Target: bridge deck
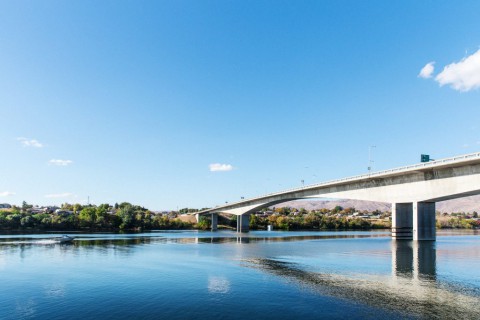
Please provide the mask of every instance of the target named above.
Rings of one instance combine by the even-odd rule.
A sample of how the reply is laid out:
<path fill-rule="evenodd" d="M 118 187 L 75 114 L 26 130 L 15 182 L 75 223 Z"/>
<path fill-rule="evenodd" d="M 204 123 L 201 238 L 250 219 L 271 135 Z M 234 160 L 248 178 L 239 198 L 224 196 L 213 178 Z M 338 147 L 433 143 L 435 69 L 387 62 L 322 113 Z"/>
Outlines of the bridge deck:
<path fill-rule="evenodd" d="M 394 176 L 403 175 L 410 173 L 431 171 L 435 169 L 464 166 L 470 164 L 480 164 L 480 152 L 447 158 L 434 161 L 406 166 L 365 174 L 333 180 L 285 190 L 262 195 L 257 197 L 250 198 L 204 210 L 197 212 L 199 214 L 212 212 L 221 209 L 226 209 L 238 207 L 239 205 L 246 204 L 265 199 L 297 192 L 334 186 L 341 184 L 350 183 L 378 178 L 386 178 Z"/>

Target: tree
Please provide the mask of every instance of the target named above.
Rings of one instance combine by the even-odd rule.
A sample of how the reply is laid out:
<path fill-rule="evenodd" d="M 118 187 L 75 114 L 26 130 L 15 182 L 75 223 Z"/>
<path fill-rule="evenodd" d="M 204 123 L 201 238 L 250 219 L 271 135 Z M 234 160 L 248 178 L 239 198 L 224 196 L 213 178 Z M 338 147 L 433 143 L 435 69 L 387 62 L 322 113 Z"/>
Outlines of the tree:
<path fill-rule="evenodd" d="M 61 205 L 61 209 L 71 211 L 73 211 L 73 205 L 68 203 L 65 203 Z"/>
<path fill-rule="evenodd" d="M 206 230 L 210 228 L 210 224 L 209 220 L 205 217 L 204 216 L 200 216 L 199 221 L 197 224 L 197 228 L 204 230 Z"/>
<path fill-rule="evenodd" d="M 11 214 L 6 217 L 7 223 L 10 227 L 11 228 L 15 229 L 19 227 L 22 216 L 21 214 L 15 213 L 13 214 Z"/>
<path fill-rule="evenodd" d="M 34 224 L 35 220 L 32 216 L 28 215 L 22 218 L 21 217 L 20 223 L 22 227 L 32 227 Z"/>
<path fill-rule="evenodd" d="M 306 215 L 304 219 L 305 226 L 308 228 L 320 228 L 321 219 L 320 216 L 314 213 L 310 213 Z"/>
<path fill-rule="evenodd" d="M 343 209 L 342 207 L 337 205 L 332 211 L 332 213 L 337 213 L 343 210 Z"/>
<path fill-rule="evenodd" d="M 74 211 L 74 213 L 78 213 L 79 212 L 83 209 L 82 205 L 81 205 L 77 203 L 75 204 L 71 207 L 70 211 Z"/>
<path fill-rule="evenodd" d="M 278 216 L 276 219 L 276 227 L 280 229 L 288 230 L 289 228 L 289 221 L 287 217 L 283 216 Z"/>
<path fill-rule="evenodd" d="M 145 215 L 143 211 L 139 210 L 135 210 L 135 214 L 134 217 L 135 217 L 134 221 L 135 227 L 139 228 L 143 228 L 144 226 Z"/>
<path fill-rule="evenodd" d="M 85 227 L 89 226 L 93 226 L 96 220 L 96 209 L 92 207 L 88 207 L 82 209 L 79 214 L 79 221 L 81 226 Z"/>
<path fill-rule="evenodd" d="M 25 212 L 27 211 L 25 210 L 32 208 L 33 206 L 34 205 L 30 205 L 25 201 L 23 201 L 22 204 L 22 211 Z"/>
<path fill-rule="evenodd" d="M 133 208 L 130 204 L 126 203 L 122 203 L 119 210 L 117 211 L 117 215 L 120 219 L 121 223 L 120 222 L 120 227 L 121 229 L 125 229 L 133 227 L 134 219 L 134 215 L 135 213 Z"/>
<path fill-rule="evenodd" d="M 259 220 L 257 216 L 255 214 L 251 214 L 250 216 L 249 225 L 250 229 L 252 229 L 253 230 L 258 229 Z"/>
<path fill-rule="evenodd" d="M 42 228 L 48 228 L 50 225 L 52 221 L 51 215 L 49 214 L 44 213 L 40 213 L 32 216 L 35 220 L 35 224 L 40 226 Z"/>
<path fill-rule="evenodd" d="M 108 211 L 108 204 L 106 205 L 101 205 L 95 209 L 95 222 L 98 227 L 103 227 L 107 224 L 108 216 L 107 209 Z"/>
<path fill-rule="evenodd" d="M 291 212 L 292 211 L 290 207 L 283 207 L 278 209 L 278 213 L 282 215 L 289 215 Z"/>
<path fill-rule="evenodd" d="M 133 205 L 128 202 L 123 202 L 119 204 L 118 207 L 120 209 L 122 209 L 126 207 L 133 207 L 131 206 Z"/>

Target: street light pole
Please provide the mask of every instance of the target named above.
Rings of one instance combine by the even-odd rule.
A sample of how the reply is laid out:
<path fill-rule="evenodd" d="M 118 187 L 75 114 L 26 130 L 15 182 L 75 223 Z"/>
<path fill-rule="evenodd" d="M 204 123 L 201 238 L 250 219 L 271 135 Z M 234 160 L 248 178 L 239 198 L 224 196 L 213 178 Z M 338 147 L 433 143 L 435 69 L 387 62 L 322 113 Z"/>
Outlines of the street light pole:
<path fill-rule="evenodd" d="M 374 145 L 370 146 L 369 147 L 369 157 L 368 168 L 368 172 L 370 173 L 372 169 L 374 160 L 372 160 L 372 148 L 376 148 L 376 146 Z"/>

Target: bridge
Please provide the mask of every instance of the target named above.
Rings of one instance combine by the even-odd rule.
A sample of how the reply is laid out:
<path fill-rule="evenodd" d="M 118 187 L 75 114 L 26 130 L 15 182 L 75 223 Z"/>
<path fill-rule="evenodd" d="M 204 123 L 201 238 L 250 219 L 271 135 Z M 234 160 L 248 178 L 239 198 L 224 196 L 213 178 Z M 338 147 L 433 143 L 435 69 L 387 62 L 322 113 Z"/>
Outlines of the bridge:
<path fill-rule="evenodd" d="M 392 237 L 396 239 L 425 240 L 435 240 L 436 236 L 435 211 L 435 203 L 442 201 L 480 194 L 480 152 L 423 163 L 325 182 L 273 193 L 222 205 L 196 212 L 197 221 L 202 215 L 211 215 L 212 225 L 212 230 L 217 230 L 218 213 L 237 215 L 237 232 L 248 232 L 250 215 L 258 210 L 284 202 L 301 199 L 318 198 L 333 198 L 385 202 L 392 203 Z"/>

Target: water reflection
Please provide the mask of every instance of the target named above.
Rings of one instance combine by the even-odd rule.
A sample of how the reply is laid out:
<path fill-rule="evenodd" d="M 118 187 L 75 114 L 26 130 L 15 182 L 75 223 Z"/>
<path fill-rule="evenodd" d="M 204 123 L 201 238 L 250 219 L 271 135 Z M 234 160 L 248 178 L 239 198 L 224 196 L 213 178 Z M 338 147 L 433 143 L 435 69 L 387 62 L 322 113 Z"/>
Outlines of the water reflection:
<path fill-rule="evenodd" d="M 255 243 L 287 242 L 328 239 L 344 239 L 385 237 L 384 234 L 378 233 L 380 234 L 339 234 L 335 235 L 329 234 L 305 235 L 284 236 L 254 236 L 250 235 L 244 236 L 222 236 L 220 237 L 216 236 L 206 237 L 184 238 L 170 239 L 171 241 L 181 243 L 210 243 L 214 244 L 231 243 L 243 243 L 241 244 Z"/>
<path fill-rule="evenodd" d="M 18 315 L 20 319 L 29 319 L 34 318 L 37 310 L 37 304 L 33 299 L 29 299 L 25 301 L 23 300 L 18 300 L 16 303 L 16 312 Z"/>
<path fill-rule="evenodd" d="M 392 267 L 392 276 L 365 274 L 353 274 L 331 273 L 327 271 L 315 270 L 298 263 L 284 261 L 276 259 L 247 259 L 247 263 L 255 268 L 259 268 L 267 272 L 297 283 L 300 287 L 315 291 L 320 294 L 345 299 L 395 311 L 406 317 L 449 318 L 479 319 L 480 313 L 478 309 L 479 297 L 461 288 L 456 288 L 446 283 L 438 283 L 436 272 L 436 244 L 432 241 L 392 241 L 391 247 Z"/>
<path fill-rule="evenodd" d="M 83 254 L 87 254 L 91 253 L 98 254 L 106 254 L 112 250 L 116 255 L 127 256 L 133 254 L 137 245 L 146 245 L 157 242 L 156 238 L 143 237 L 115 238 L 80 237 L 77 237 L 72 243 L 59 243 L 49 238 L 44 239 L 32 238 L 25 238 L 21 239 L 17 238 L 12 239 L 8 238 L 1 239 L 0 244 L 0 250 L 11 255 L 17 252 L 22 260 L 26 258 L 30 252 L 32 253 L 39 249 L 48 250 L 57 250 L 64 253 Z"/>
<path fill-rule="evenodd" d="M 50 284 L 45 285 L 44 289 L 45 291 L 45 295 L 50 298 L 63 298 L 65 295 L 66 290 L 66 286 L 65 283 L 48 283 Z"/>
<path fill-rule="evenodd" d="M 230 282 L 226 277 L 214 276 L 210 276 L 208 279 L 208 290 L 210 293 L 219 294 L 225 294 L 229 292 L 230 290 Z"/>
<path fill-rule="evenodd" d="M 392 240 L 392 274 L 396 277 L 408 278 L 418 280 L 428 280 L 432 281 L 436 279 L 436 243 L 433 241 L 419 241 L 397 240 Z"/>
<path fill-rule="evenodd" d="M 258 231 L 240 235 L 235 232 L 222 231 L 216 232 L 180 231 L 175 232 L 171 231 L 158 232 L 121 234 L 110 233 L 90 234 L 68 234 L 74 238 L 76 243 L 80 242 L 84 243 L 88 241 L 97 243 L 102 242 L 109 241 L 118 243 L 122 241 L 135 244 L 155 242 L 184 242 L 188 243 L 209 242 L 238 242 L 240 237 L 242 241 L 264 242 L 277 241 L 294 241 L 324 239 L 376 238 L 375 237 L 386 237 L 390 232 L 364 232 L 360 231 L 354 232 L 349 231 L 295 232 L 266 232 Z M 0 246 L 31 244 L 39 245 L 58 244 L 58 234 L 21 234 L 19 235 L 0 235 Z"/>

